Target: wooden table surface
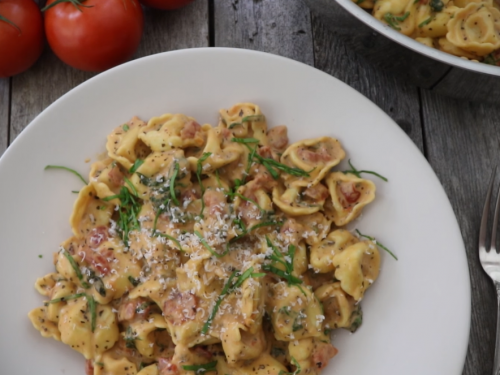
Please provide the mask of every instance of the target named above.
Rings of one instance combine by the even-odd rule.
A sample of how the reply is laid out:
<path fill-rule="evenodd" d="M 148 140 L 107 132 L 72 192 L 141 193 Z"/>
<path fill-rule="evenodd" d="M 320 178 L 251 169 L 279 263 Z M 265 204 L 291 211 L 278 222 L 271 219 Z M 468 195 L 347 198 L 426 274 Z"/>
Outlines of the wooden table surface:
<path fill-rule="evenodd" d="M 171 12 L 145 10 L 145 31 L 141 45 L 134 58 L 177 49 L 214 46 L 243 48 L 263 51 L 288 57 L 315 67 L 347 83 L 381 107 L 411 138 L 431 164 L 447 193 L 459 222 L 467 251 L 472 289 L 472 318 L 469 347 L 463 375 L 482 375 L 491 373 L 494 353 L 496 314 L 496 295 L 493 287 L 481 268 L 477 255 L 477 239 L 481 212 L 487 183 L 493 167 L 497 164 L 500 141 L 499 130 L 497 126 L 500 110 L 497 106 L 453 100 L 416 87 L 384 71 L 375 68 L 349 48 L 351 35 L 331 32 L 313 15 L 301 0 L 197 0 L 186 8 Z M 9 79 L 0 79 L 0 154 L 35 117 L 58 98 L 93 75 L 70 68 L 58 60 L 47 47 L 40 60 L 29 71 Z M 439 286 L 454 292 L 452 279 L 448 285 Z"/>

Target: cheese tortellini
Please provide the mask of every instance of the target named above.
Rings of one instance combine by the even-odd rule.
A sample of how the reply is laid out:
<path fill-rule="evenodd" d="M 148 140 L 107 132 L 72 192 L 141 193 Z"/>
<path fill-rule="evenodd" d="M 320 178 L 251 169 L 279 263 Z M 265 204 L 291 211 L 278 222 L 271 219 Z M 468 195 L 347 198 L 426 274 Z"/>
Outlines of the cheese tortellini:
<path fill-rule="evenodd" d="M 371 11 L 373 16 L 390 27 L 430 47 L 467 59 L 500 66 L 500 7 L 497 2 L 490 0 L 381 0 L 374 1 L 368 0 L 359 1 L 353 0 L 362 7 Z"/>
<path fill-rule="evenodd" d="M 194 375 L 212 373 L 223 375 L 247 375 L 318 374 L 338 352 L 330 341 L 330 329 L 345 328 L 353 331 L 362 323 L 360 301 L 379 273 L 380 255 L 375 241 L 359 237 L 343 227 L 359 216 L 363 208 L 375 198 L 375 183 L 360 177 L 357 169 L 341 172 L 337 165 L 346 157 L 340 140 L 327 136 L 289 143 L 286 126 L 281 125 L 268 129 L 267 120 L 258 105 L 241 103 L 221 112 L 218 126 L 202 125 L 184 114 L 168 114 L 153 118 L 147 123 L 137 118 L 119 126 L 108 135 L 107 156 L 91 165 L 88 184 L 79 191 L 70 220 L 73 236 L 62 243 L 54 256 L 55 271 L 36 280 L 35 288 L 45 299 L 43 306 L 33 309 L 28 315 L 33 325 L 41 334 L 66 344 L 84 356 L 87 375 Z"/>

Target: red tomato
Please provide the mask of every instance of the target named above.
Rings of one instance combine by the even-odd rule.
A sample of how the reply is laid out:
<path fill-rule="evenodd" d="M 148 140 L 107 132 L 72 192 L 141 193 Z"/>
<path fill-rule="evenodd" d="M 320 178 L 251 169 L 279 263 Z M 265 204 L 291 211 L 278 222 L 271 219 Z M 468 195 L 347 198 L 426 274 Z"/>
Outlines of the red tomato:
<path fill-rule="evenodd" d="M 122 63 L 131 57 L 139 45 L 142 33 L 144 20 L 141 6 L 137 0 L 88 0 L 78 5 L 78 0 L 67 0 L 47 9 L 45 13 L 45 30 L 50 47 L 59 58 L 69 65 L 80 70 L 100 72 Z M 48 0 L 47 7 L 48 7 L 57 0 Z"/>
<path fill-rule="evenodd" d="M 1 53 L 0 62 L 0 78 L 8 77 L 22 72 L 26 70 L 35 63 L 41 54 L 44 46 L 43 33 L 43 25 L 41 12 L 36 4 L 33 0 L 0 0 L 0 51 L 6 51 Z"/>
<path fill-rule="evenodd" d="M 194 1 L 195 0 L 140 0 L 143 4 L 154 8 L 166 10 L 172 10 L 180 8 Z"/>

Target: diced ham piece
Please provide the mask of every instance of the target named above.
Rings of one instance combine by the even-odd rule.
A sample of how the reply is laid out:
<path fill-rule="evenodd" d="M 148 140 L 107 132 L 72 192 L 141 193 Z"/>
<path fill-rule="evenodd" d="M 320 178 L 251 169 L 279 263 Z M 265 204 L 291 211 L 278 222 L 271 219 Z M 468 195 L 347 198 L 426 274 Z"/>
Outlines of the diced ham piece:
<path fill-rule="evenodd" d="M 321 184 L 317 184 L 317 185 L 310 187 L 305 190 L 303 194 L 308 197 L 316 201 L 322 201 L 326 199 L 329 195 L 329 191 L 328 190 L 325 186 Z"/>
<path fill-rule="evenodd" d="M 163 310 L 163 314 L 165 318 L 170 322 L 175 325 L 181 324 L 189 320 L 193 320 L 196 315 L 196 311 L 198 304 L 197 297 L 189 292 L 183 292 L 181 293 L 177 293 L 173 295 L 173 298 L 167 299 L 164 303 Z"/>
<path fill-rule="evenodd" d="M 266 158 L 274 159 L 273 156 L 273 152 L 270 146 L 262 146 L 264 147 L 260 147 L 257 151 L 258 154 L 263 157 Z"/>
<path fill-rule="evenodd" d="M 93 229 L 89 234 L 85 243 L 80 246 L 78 250 L 78 253 L 84 261 L 91 265 L 92 268 L 100 274 L 100 276 L 109 274 L 111 270 L 110 261 L 114 256 L 113 254 L 113 250 L 99 246 L 104 242 L 108 240 L 108 232 L 106 227 L 102 226 Z"/>
<path fill-rule="evenodd" d="M 339 188 L 340 186 L 340 191 L 344 197 L 347 203 L 350 205 L 357 202 L 361 194 L 357 189 L 356 191 L 354 184 L 349 182 L 341 182 Z"/>
<path fill-rule="evenodd" d="M 118 165 L 116 165 L 109 171 L 108 175 L 111 183 L 112 184 L 117 187 L 123 185 L 124 181 L 124 176 Z"/>
<path fill-rule="evenodd" d="M 212 353 L 204 347 L 200 346 L 195 346 L 195 347 L 191 349 L 199 356 L 207 358 L 208 360 L 212 359 Z"/>
<path fill-rule="evenodd" d="M 121 304 L 118 312 L 118 316 L 120 321 L 128 320 L 132 320 L 134 318 L 136 311 L 137 305 L 134 301 L 130 301 L 125 304 Z"/>
<path fill-rule="evenodd" d="M 284 151 L 288 144 L 287 127 L 282 125 L 271 128 L 268 132 L 268 138 L 271 148 L 277 151 Z"/>
<path fill-rule="evenodd" d="M 300 158 L 304 161 L 308 163 L 328 162 L 332 160 L 332 157 L 325 146 L 323 144 L 314 151 L 308 148 L 302 147 L 298 148 L 297 153 Z"/>
<path fill-rule="evenodd" d="M 91 359 L 87 359 L 85 363 L 85 374 L 88 375 L 94 375 L 94 371 L 93 360 Z"/>
<path fill-rule="evenodd" d="M 314 364 L 319 370 L 324 369 L 327 365 L 330 359 L 334 357 L 338 352 L 336 348 L 329 343 L 317 342 L 315 345 L 312 355 L 312 360 Z"/>
<path fill-rule="evenodd" d="M 304 231 L 305 230 L 303 226 L 294 219 L 290 218 L 282 225 L 280 232 L 281 233 L 286 236 L 291 243 L 298 243 L 302 238 Z"/>
<path fill-rule="evenodd" d="M 262 189 L 268 192 L 272 191 L 272 190 L 277 184 L 276 180 L 274 180 L 270 174 L 266 173 L 258 173 L 252 181 L 248 183 L 246 188 L 245 195 L 249 198 L 254 199 L 253 195 L 257 190 Z"/>
<path fill-rule="evenodd" d="M 224 207 L 227 207 L 225 194 L 223 192 L 214 190 L 207 190 L 204 195 L 203 198 L 205 206 L 209 213 L 209 215 L 214 215 L 217 213 L 221 214 L 225 211 Z"/>
<path fill-rule="evenodd" d="M 100 245 L 100 244 L 108 239 L 108 229 L 104 226 L 98 226 L 100 227 L 93 228 L 89 236 L 89 245 L 92 247 L 96 247 Z"/>
<path fill-rule="evenodd" d="M 195 121 L 188 121 L 184 126 L 180 134 L 182 139 L 191 139 L 195 138 L 197 132 L 201 131 L 201 126 Z"/>
<path fill-rule="evenodd" d="M 179 372 L 178 368 L 173 362 L 172 364 L 172 359 L 161 358 L 160 357 L 158 361 L 159 375 L 177 375 Z"/>

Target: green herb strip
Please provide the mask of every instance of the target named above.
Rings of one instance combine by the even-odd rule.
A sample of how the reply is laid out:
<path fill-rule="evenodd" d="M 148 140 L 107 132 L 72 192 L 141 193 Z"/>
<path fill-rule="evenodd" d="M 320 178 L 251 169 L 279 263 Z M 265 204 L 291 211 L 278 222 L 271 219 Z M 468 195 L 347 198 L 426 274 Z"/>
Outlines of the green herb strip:
<path fill-rule="evenodd" d="M 217 360 L 214 361 L 209 363 L 198 365 L 183 365 L 182 368 L 187 371 L 192 371 L 196 372 L 197 375 L 202 375 L 208 372 L 216 371 L 217 361 Z"/>
<path fill-rule="evenodd" d="M 315 168 L 308 172 L 296 167 L 290 167 L 286 165 L 276 161 L 270 158 L 265 158 L 257 154 L 256 153 L 255 158 L 269 170 L 270 167 L 273 167 L 286 173 L 294 176 L 301 177 L 310 177 L 309 173 Z"/>
<path fill-rule="evenodd" d="M 90 310 L 91 318 L 91 331 L 94 332 L 96 327 L 96 302 L 93 297 L 93 296 L 89 295 L 91 296 L 86 296 L 88 304 Z"/>
<path fill-rule="evenodd" d="M 271 272 L 287 280 L 287 281 L 289 285 L 302 284 L 302 280 L 292 275 L 291 275 L 284 271 L 273 266 L 269 265 L 263 265 L 262 268 L 265 271 Z"/>
<path fill-rule="evenodd" d="M 399 22 L 402 22 L 406 20 L 410 14 L 410 12 L 406 12 L 403 16 L 395 16 L 391 13 L 387 13 L 384 15 L 384 19 L 389 26 L 396 30 L 400 31 Z"/>
<path fill-rule="evenodd" d="M 353 165 L 349 158 L 348 163 L 351 168 L 350 170 L 346 170 L 342 172 L 345 174 L 349 174 L 347 173 L 353 174 L 359 178 L 363 178 L 361 176 L 362 173 L 375 175 L 377 177 L 381 179 L 386 182 L 388 182 L 388 179 L 385 177 L 375 172 L 366 170 L 357 170 Z"/>
<path fill-rule="evenodd" d="M 231 141 L 234 142 L 245 144 L 250 144 L 259 143 L 259 140 L 254 138 L 232 138 Z"/>
<path fill-rule="evenodd" d="M 297 375 L 301 373 L 301 367 L 300 365 L 294 357 L 291 357 L 291 362 L 296 368 L 297 369 L 293 372 L 286 372 L 282 370 L 280 371 L 278 375 Z"/>
<path fill-rule="evenodd" d="M 54 299 L 45 303 L 45 307 L 49 304 L 53 304 L 61 302 L 65 302 L 69 300 L 77 299 L 82 297 L 86 298 L 91 317 L 91 331 L 94 332 L 96 327 L 96 321 L 97 317 L 96 308 L 97 303 L 96 302 L 92 295 L 89 295 L 85 293 L 80 293 L 76 294 Z"/>
<path fill-rule="evenodd" d="M 86 296 L 86 293 L 77 293 L 79 294 L 75 294 L 67 296 L 54 299 L 44 303 L 47 307 L 48 304 L 53 304 L 61 302 L 66 302 L 66 301 L 80 298 Z"/>
<path fill-rule="evenodd" d="M 200 215 L 203 219 L 203 214 L 205 206 L 205 203 L 203 197 L 204 197 L 205 189 L 202 182 L 201 177 L 203 171 L 203 167 L 202 163 L 208 159 L 212 154 L 211 152 L 206 152 L 202 154 L 202 156 L 198 159 L 197 164 L 197 168 L 196 175 L 200 186 L 201 192 L 201 202 L 202 206 Z"/>
<path fill-rule="evenodd" d="M 425 20 L 418 25 L 419 28 L 421 28 L 426 25 L 430 23 L 432 19 L 430 16 L 429 18 Z"/>
<path fill-rule="evenodd" d="M 431 0 L 429 4 L 433 11 L 438 12 L 442 11 L 444 7 L 444 4 L 442 0 Z"/>
<path fill-rule="evenodd" d="M 175 238 L 167 234 L 157 232 L 156 231 L 155 236 L 158 236 L 166 238 L 174 242 L 178 247 L 181 252 L 185 252 L 182 247 L 179 241 Z"/>
<path fill-rule="evenodd" d="M 268 257 L 273 263 L 263 265 L 262 268 L 264 271 L 271 272 L 282 278 L 286 279 L 289 286 L 293 285 L 298 287 L 303 294 L 307 297 L 307 295 L 300 285 L 304 282 L 300 279 L 292 275 L 294 267 L 293 263 L 296 250 L 296 246 L 292 245 L 289 246 L 287 255 L 290 257 L 290 261 L 287 261 L 284 256 L 269 239 L 266 235 L 266 241 L 268 246 L 272 249 L 273 253 Z M 282 270 L 274 266 L 277 263 L 281 264 L 285 267 L 285 271 Z"/>
<path fill-rule="evenodd" d="M 253 273 L 253 267 L 251 267 L 248 269 L 238 277 L 233 284 L 233 280 L 239 272 L 238 270 L 233 271 L 229 277 L 223 288 L 223 289 L 216 302 L 208 319 L 205 323 L 202 329 L 202 334 L 206 334 L 211 325 L 211 324 L 217 313 L 221 303 L 225 296 L 230 294 L 240 287 L 246 279 L 251 278 L 255 278 L 264 277 L 266 273 Z"/>
<path fill-rule="evenodd" d="M 200 241 L 203 245 L 210 253 L 218 258 L 220 258 L 226 255 L 228 251 L 229 250 L 224 251 L 224 253 L 220 254 L 216 252 L 212 248 L 207 242 L 202 234 L 198 231 L 194 231 L 194 234 L 198 237 Z"/>
<path fill-rule="evenodd" d="M 262 222 L 251 227 L 250 228 L 248 231 L 249 232 L 258 229 L 262 227 L 273 226 L 279 226 L 281 227 L 284 223 L 285 222 L 280 222 L 269 221 L 265 222 Z"/>
<path fill-rule="evenodd" d="M 44 169 L 44 170 L 53 169 L 60 169 L 65 170 L 76 175 L 85 185 L 89 185 L 88 184 L 81 174 L 80 174 L 76 171 L 70 168 L 62 166 L 52 165 L 47 165 Z"/>
<path fill-rule="evenodd" d="M 129 173 L 134 174 L 144 162 L 144 160 L 140 159 L 136 159 L 134 163 L 130 169 L 129 168 Z"/>
<path fill-rule="evenodd" d="M 229 277 L 226 283 L 223 288 L 223 289 L 216 302 L 208 319 L 205 323 L 202 329 L 202 334 L 206 334 L 213 320 L 217 313 L 221 303 L 223 299 L 226 295 L 230 293 L 230 289 L 232 284 L 232 281 L 236 275 L 238 271 L 233 271 L 233 272 Z"/>
<path fill-rule="evenodd" d="M 129 186 L 134 196 L 138 197 L 138 192 L 132 182 L 126 177 L 124 177 L 124 179 L 125 183 Z"/>
<path fill-rule="evenodd" d="M 129 239 L 129 231 L 140 229 L 140 224 L 137 218 L 141 208 L 138 197 L 130 192 L 125 186 L 122 186 L 119 194 L 101 199 L 106 202 L 116 199 L 120 199 L 120 207 L 118 211 L 118 216 L 117 225 L 123 241 L 128 246 Z M 125 181 L 130 188 L 134 191 L 135 187 L 132 189 L 133 185 L 127 178 Z"/>
<path fill-rule="evenodd" d="M 64 249 L 63 254 L 66 258 L 72 267 L 77 276 L 77 277 L 80 281 L 83 287 L 86 289 L 90 288 L 90 286 L 84 279 L 78 264 L 72 256 L 68 251 Z"/>
<path fill-rule="evenodd" d="M 237 192 L 235 192 L 229 195 L 240 197 L 239 198 L 243 200 L 251 203 L 257 207 L 261 212 L 265 212 L 265 210 L 261 207 L 260 206 L 256 201 L 250 198 L 248 198 Z"/>
<path fill-rule="evenodd" d="M 97 276 L 93 270 L 89 269 L 90 274 L 87 279 L 90 284 L 91 282 L 94 287 L 94 288 L 101 296 L 106 297 L 106 290 L 103 282 L 101 278 Z"/>
<path fill-rule="evenodd" d="M 381 248 L 387 252 L 396 260 L 398 260 L 398 259 L 394 253 L 393 253 L 386 247 L 377 241 L 373 237 L 366 235 L 362 234 L 358 229 L 355 229 L 355 230 L 360 237 L 363 237 L 369 240 L 374 242 L 379 248 Z"/>
<path fill-rule="evenodd" d="M 171 177 L 170 182 L 170 192 L 171 198 L 176 205 L 179 206 L 179 202 L 176 196 L 175 189 L 175 181 L 179 172 L 179 165 L 177 161 L 175 161 L 174 164 L 174 171 Z"/>
<path fill-rule="evenodd" d="M 220 180 L 218 168 L 215 172 L 215 174 L 218 186 L 220 187 L 218 188 L 223 188 Z"/>
<path fill-rule="evenodd" d="M 276 179 L 279 177 L 279 173 L 275 169 L 280 170 L 288 174 L 299 177 L 310 177 L 309 173 L 315 168 L 308 172 L 296 167 L 290 167 L 271 158 L 267 158 L 263 157 L 256 153 L 257 147 L 253 148 L 248 145 L 250 143 L 258 143 L 259 141 L 254 138 L 233 138 L 232 141 L 244 144 L 250 152 L 246 174 L 248 174 L 249 169 L 254 159 L 265 167 L 269 172 L 274 179 Z"/>
<path fill-rule="evenodd" d="M 135 287 L 136 287 L 140 284 L 140 280 L 137 279 L 130 275 L 128 277 L 129 282 Z"/>
<path fill-rule="evenodd" d="M 229 127 L 229 129 L 233 129 L 236 126 L 241 125 L 246 122 L 253 121 L 260 122 L 265 120 L 265 116 L 263 115 L 250 115 L 242 118 L 241 122 L 232 123 Z"/>
<path fill-rule="evenodd" d="M 127 327 L 124 338 L 126 348 L 131 349 L 136 349 L 135 342 L 136 337 L 135 339 L 134 333 L 132 330 L 131 326 Z"/>
<path fill-rule="evenodd" d="M 122 128 L 126 133 L 130 128 L 128 124 L 124 124 L 122 127 Z"/>

